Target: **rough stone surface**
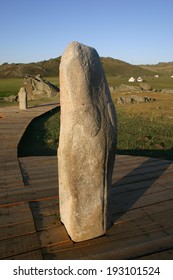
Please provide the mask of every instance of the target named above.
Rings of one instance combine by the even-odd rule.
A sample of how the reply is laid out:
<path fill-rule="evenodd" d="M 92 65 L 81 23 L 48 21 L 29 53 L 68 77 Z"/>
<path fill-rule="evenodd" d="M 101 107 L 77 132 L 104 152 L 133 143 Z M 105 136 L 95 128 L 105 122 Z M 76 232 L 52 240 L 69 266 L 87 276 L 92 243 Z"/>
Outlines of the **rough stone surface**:
<path fill-rule="evenodd" d="M 136 91 L 134 92 L 139 92 L 143 90 L 139 87 L 137 86 L 128 85 L 122 84 L 119 86 L 117 86 L 113 87 L 115 92 L 132 92 Z"/>
<path fill-rule="evenodd" d="M 148 84 L 144 82 L 142 83 L 140 83 L 140 88 L 144 91 L 151 91 L 152 89 L 151 85 Z"/>
<path fill-rule="evenodd" d="M 18 100 L 18 96 L 14 95 L 10 95 L 12 96 L 4 97 L 3 99 L 4 101 L 11 102 L 17 102 Z"/>
<path fill-rule="evenodd" d="M 52 84 L 48 81 L 44 79 L 39 75 L 33 77 L 29 75 L 27 75 L 24 82 L 24 86 L 27 93 L 28 99 L 29 100 L 33 100 L 47 97 L 49 98 L 53 96 L 57 96 L 58 92 L 59 92 L 59 88 Z"/>
<path fill-rule="evenodd" d="M 162 89 L 161 92 L 164 93 L 173 94 L 173 89 L 165 88 L 167 89 Z"/>
<path fill-rule="evenodd" d="M 118 105 L 126 104 L 137 103 L 144 103 L 151 102 L 155 101 L 155 98 L 148 97 L 144 96 L 145 97 L 141 96 L 135 95 L 132 95 L 128 96 L 122 96 L 118 97 L 116 101 Z"/>
<path fill-rule="evenodd" d="M 110 202 L 111 196 L 111 180 L 115 156 L 116 142 L 116 131 L 117 127 L 115 110 L 111 99 L 109 90 L 101 64 L 96 50 L 76 42 L 72 42 L 67 48 L 61 59 L 60 70 L 60 79 L 61 93 L 60 97 L 61 113 L 61 121 L 60 136 L 58 152 L 59 189 L 60 205 L 60 214 L 61 220 L 70 236 L 76 242 L 93 238 L 105 234 L 106 230 L 111 226 L 111 206 Z"/>
<path fill-rule="evenodd" d="M 21 87 L 18 94 L 19 100 L 19 108 L 22 110 L 26 110 L 27 108 L 27 94 L 25 88 Z"/>

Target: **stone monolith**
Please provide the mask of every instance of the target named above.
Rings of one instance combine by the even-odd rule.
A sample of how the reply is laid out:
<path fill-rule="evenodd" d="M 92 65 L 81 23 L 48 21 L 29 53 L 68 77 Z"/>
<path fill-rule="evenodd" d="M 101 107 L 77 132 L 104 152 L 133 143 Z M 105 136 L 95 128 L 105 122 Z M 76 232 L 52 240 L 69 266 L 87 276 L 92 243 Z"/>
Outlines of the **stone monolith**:
<path fill-rule="evenodd" d="M 111 226 L 111 180 L 115 157 L 117 127 L 115 110 L 99 57 L 95 49 L 76 42 L 71 42 L 65 51 L 61 59 L 60 70 L 60 89 L 61 121 L 58 154 L 59 187 L 60 207 L 60 214 L 61 220 L 72 240 L 77 242 L 93 238 L 105 234 L 106 230 Z"/>
<path fill-rule="evenodd" d="M 22 110 L 26 110 L 27 108 L 27 94 L 25 88 L 21 87 L 18 94 L 19 100 L 19 108 Z"/>

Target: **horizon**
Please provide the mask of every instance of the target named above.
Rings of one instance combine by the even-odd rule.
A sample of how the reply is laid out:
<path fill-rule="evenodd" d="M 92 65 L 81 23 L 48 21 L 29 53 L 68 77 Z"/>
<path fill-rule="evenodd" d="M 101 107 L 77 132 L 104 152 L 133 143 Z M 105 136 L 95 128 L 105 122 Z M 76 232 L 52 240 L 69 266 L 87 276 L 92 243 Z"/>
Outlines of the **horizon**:
<path fill-rule="evenodd" d="M 133 66 L 141 66 L 145 65 L 143 66 L 152 65 L 156 65 L 164 63 L 166 64 L 169 63 L 173 63 L 173 61 L 160 61 L 155 63 L 147 64 L 149 63 L 145 64 L 133 64 L 126 61 L 120 60 L 119 58 L 115 58 L 108 56 L 100 56 L 100 58 L 106 58 L 106 59 L 108 58 L 121 61 L 125 63 L 131 64 Z M 0 66 L 7 64 L 8 65 L 13 64 L 17 65 L 18 64 L 29 64 L 40 63 L 46 61 L 53 60 L 59 58 L 61 58 L 62 55 L 59 56 L 54 58 L 43 59 L 38 61 L 24 62 L 8 62 L 0 63 Z"/>
<path fill-rule="evenodd" d="M 0 18 L 1 34 L 0 57 L 0 64 L 9 63 L 34 63 L 61 56 L 68 44 L 72 41 L 76 41 L 92 47 L 96 49 L 100 57 L 109 57 L 116 59 L 135 65 L 149 65 L 173 61 L 172 47 L 173 43 L 172 31 L 173 19 L 172 15 L 173 5 L 173 0 L 130 0 L 132 1 L 124 0 L 119 1 L 113 0 L 109 0 L 105 3 L 98 0 L 88 0 L 86 3 L 79 0 L 70 1 L 66 0 L 62 1 L 52 0 L 30 0 L 29 5 L 25 4 L 23 0 L 7 0 L 0 4 L 2 13 Z"/>

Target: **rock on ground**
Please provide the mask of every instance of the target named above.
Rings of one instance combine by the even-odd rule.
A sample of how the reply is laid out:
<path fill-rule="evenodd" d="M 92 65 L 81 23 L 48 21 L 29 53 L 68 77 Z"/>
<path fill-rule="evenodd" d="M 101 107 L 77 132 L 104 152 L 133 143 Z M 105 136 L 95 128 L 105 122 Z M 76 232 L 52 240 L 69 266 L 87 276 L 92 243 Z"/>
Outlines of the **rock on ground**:
<path fill-rule="evenodd" d="M 151 102 L 155 101 L 155 98 L 148 97 L 144 96 L 145 97 L 141 96 L 135 95 L 132 95 L 128 96 L 121 96 L 116 99 L 117 104 L 120 105 L 124 104 L 139 103 L 144 103 Z"/>
<path fill-rule="evenodd" d="M 44 79 L 39 75 L 33 77 L 29 75 L 27 75 L 24 82 L 24 86 L 27 93 L 28 100 L 33 100 L 47 97 L 49 98 L 53 96 L 57 96 L 58 92 L 59 92 L 59 88 L 54 85 L 45 79 Z"/>
<path fill-rule="evenodd" d="M 12 96 L 4 97 L 2 99 L 3 101 L 10 102 L 17 102 L 18 100 L 18 96 L 14 95 L 10 95 Z"/>
<path fill-rule="evenodd" d="M 65 51 L 62 57 L 60 67 L 60 79 L 61 93 L 60 97 L 61 113 L 61 123 L 58 153 L 59 191 L 60 203 L 60 212 L 61 220 L 72 239 L 77 242 L 93 238 L 105 234 L 106 230 L 111 226 L 111 181 L 115 155 L 117 127 L 115 110 L 111 99 L 109 90 L 98 54 L 95 49 L 89 47 L 76 42 L 72 42 Z"/>

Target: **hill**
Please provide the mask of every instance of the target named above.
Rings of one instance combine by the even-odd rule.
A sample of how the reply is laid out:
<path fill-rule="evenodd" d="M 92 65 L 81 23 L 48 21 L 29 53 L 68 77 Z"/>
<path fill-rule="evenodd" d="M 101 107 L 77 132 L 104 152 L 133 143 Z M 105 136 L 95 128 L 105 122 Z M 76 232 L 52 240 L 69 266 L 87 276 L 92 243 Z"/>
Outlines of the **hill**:
<path fill-rule="evenodd" d="M 141 65 L 139 66 L 145 70 L 147 70 L 151 71 L 156 72 L 161 75 L 173 75 L 173 62 L 160 62 L 160 63 L 153 65 Z"/>
<path fill-rule="evenodd" d="M 104 58 L 105 57 L 101 57 L 101 61 L 106 75 L 109 76 L 118 76 L 125 77 L 136 76 L 134 77 L 141 76 L 148 76 L 153 75 L 152 71 L 142 68 L 139 66 L 133 65 L 126 62 L 108 57 Z"/>
<path fill-rule="evenodd" d="M 23 64 L 24 63 L 14 63 L 10 64 L 6 63 L 0 65 L 0 78 L 16 78 L 23 77 L 27 74 L 31 75 L 35 75 L 39 74 L 44 77 L 52 77 L 59 76 L 59 68 L 61 56 L 57 58 L 43 61 L 40 61 L 42 62 Z M 122 77 L 139 76 L 148 76 L 153 75 L 153 70 L 152 70 L 142 67 L 130 64 L 120 60 L 111 58 L 109 57 L 103 58 L 105 57 L 101 57 L 101 61 L 106 75 L 109 76 L 118 76 Z"/>
<path fill-rule="evenodd" d="M 39 74 L 44 77 L 51 77 L 59 75 L 60 56 L 58 58 L 42 61 L 41 62 L 24 64 L 22 63 L 13 63 L 11 64 L 5 63 L 1 65 L 0 66 L 0 78 L 18 78 L 23 77 L 27 74 L 31 75 L 35 75 Z"/>

